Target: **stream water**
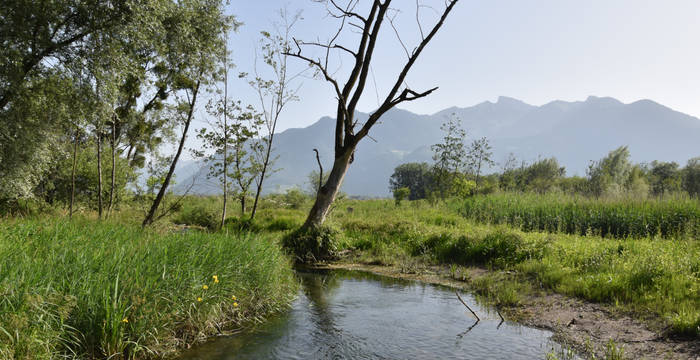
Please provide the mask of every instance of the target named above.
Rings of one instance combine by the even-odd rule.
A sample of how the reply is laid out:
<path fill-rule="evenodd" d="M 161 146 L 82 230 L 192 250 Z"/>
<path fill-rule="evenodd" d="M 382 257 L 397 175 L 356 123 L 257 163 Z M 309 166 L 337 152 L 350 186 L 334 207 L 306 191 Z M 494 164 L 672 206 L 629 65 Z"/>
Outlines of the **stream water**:
<path fill-rule="evenodd" d="M 544 359 L 547 352 L 560 347 L 550 340 L 551 332 L 526 327 L 510 322 L 501 322 L 498 315 L 481 306 L 468 294 L 460 295 L 481 318 L 479 323 L 456 296 L 454 290 L 445 287 L 384 277 L 362 272 L 333 270 L 321 272 L 298 272 L 303 287 L 290 311 L 273 318 L 253 330 L 235 336 L 218 338 L 188 351 L 181 356 L 180 360 L 288 359 Z"/>

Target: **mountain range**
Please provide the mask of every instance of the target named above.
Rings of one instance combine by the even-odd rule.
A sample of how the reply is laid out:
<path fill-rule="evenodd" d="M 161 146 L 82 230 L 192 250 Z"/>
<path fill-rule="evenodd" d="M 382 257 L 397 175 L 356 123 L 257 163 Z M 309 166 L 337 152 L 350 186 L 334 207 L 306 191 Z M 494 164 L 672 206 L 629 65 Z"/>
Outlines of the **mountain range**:
<path fill-rule="evenodd" d="M 495 102 L 488 101 L 466 108 L 452 107 L 430 115 L 421 115 L 400 109 L 391 109 L 371 130 L 369 136 L 361 141 L 344 182 L 342 190 L 350 195 L 373 196 L 389 196 L 389 177 L 397 165 L 408 162 L 431 162 L 431 145 L 441 142 L 443 135 L 439 126 L 454 114 L 460 118 L 467 133 L 466 144 L 479 137 L 489 138 L 496 163 L 502 163 L 511 152 L 518 160 L 530 162 L 541 158 L 556 157 L 566 169 L 568 175 L 584 175 L 590 161 L 600 159 L 610 151 L 622 145 L 629 146 L 633 162 L 675 161 L 682 165 L 690 158 L 700 155 L 700 119 L 676 111 L 650 100 L 642 100 L 626 104 L 613 98 L 592 96 L 583 101 L 568 102 L 556 100 L 541 106 L 534 106 L 513 98 L 501 97 Z M 287 129 L 275 136 L 274 153 L 278 158 L 274 168 L 279 169 L 266 182 L 266 192 L 283 191 L 292 187 L 308 187 L 308 175 L 319 167 L 312 149 L 319 149 L 324 169 L 330 169 L 333 157 L 333 137 L 335 121 L 329 117 L 324 117 L 308 127 Z M 180 184 L 190 184 L 196 172 L 194 192 L 207 194 L 218 193 L 217 188 L 203 176 L 206 172 L 200 163 L 191 162 L 180 167 L 178 179 L 187 179 Z M 357 113 L 360 124 L 369 116 L 365 113 Z M 500 169 L 498 165 L 489 171 Z"/>

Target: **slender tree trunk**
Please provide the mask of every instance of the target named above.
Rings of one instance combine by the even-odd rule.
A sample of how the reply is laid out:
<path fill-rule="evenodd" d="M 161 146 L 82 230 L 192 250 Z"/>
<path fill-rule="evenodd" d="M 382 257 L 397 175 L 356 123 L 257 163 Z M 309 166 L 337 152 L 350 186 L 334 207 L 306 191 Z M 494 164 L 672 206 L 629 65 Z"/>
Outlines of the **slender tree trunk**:
<path fill-rule="evenodd" d="M 223 228 L 225 224 L 227 205 L 228 194 L 227 189 L 228 186 L 227 181 L 227 164 L 225 159 L 224 161 L 224 168 L 223 166 L 224 171 L 223 192 L 223 202 L 221 219 L 220 228 L 221 229 Z M 224 159 L 226 156 L 227 151 L 225 149 L 224 151 Z"/>
<path fill-rule="evenodd" d="M 263 183 L 266 175 L 266 171 L 268 167 L 271 154 L 272 144 L 274 136 L 274 126 L 273 124 L 272 132 L 269 136 L 267 145 L 266 152 L 261 171 L 257 185 L 256 193 L 252 210 L 251 215 L 251 221 L 255 217 L 258 204 L 261 193 L 263 187 Z"/>
<path fill-rule="evenodd" d="M 245 195 L 241 195 L 243 196 L 240 196 L 241 214 L 241 217 L 243 217 L 246 211 L 246 199 Z"/>
<path fill-rule="evenodd" d="M 102 220 L 103 210 L 102 187 L 102 172 L 101 153 L 102 155 L 101 148 L 101 138 L 102 134 L 98 129 L 97 138 L 97 161 L 98 183 L 98 218 Z"/>
<path fill-rule="evenodd" d="M 191 123 L 193 116 L 194 107 L 196 103 L 198 93 L 201 82 L 198 80 L 193 90 L 193 94 L 185 124 L 176 154 L 171 164 L 168 172 L 151 207 L 142 224 L 142 228 L 149 225 L 154 221 L 156 212 L 163 199 L 174 172 L 180 156 L 183 150 L 189 127 Z"/>
<path fill-rule="evenodd" d="M 71 194 L 69 210 L 69 218 L 72 218 L 74 205 L 75 193 L 75 177 L 77 161 L 77 152 L 79 131 L 76 127 L 75 135 L 73 153 L 71 179 Z"/>
<path fill-rule="evenodd" d="M 228 147 L 229 143 L 227 122 L 228 86 L 228 74 L 227 51 L 225 47 L 224 52 L 224 95 L 223 114 L 224 126 L 223 130 L 224 134 L 223 161 L 223 203 L 220 227 L 222 230 L 225 224 L 227 207 L 228 189 L 228 184 L 227 180 L 228 174 Z M 228 36 L 226 36 L 224 41 L 228 42 Z"/>
<path fill-rule="evenodd" d="M 111 179 L 109 200 L 107 216 L 110 216 L 112 212 L 114 201 L 114 195 L 116 175 L 116 145 L 117 147 L 116 140 L 116 120 L 113 116 L 112 126 L 111 151 L 111 159 L 112 163 L 111 172 Z"/>
<path fill-rule="evenodd" d="M 353 149 L 346 149 L 340 156 L 335 158 L 333 166 L 326 183 L 320 188 L 313 206 L 302 228 L 306 229 L 322 225 L 337 194 L 342 184 L 345 175 L 348 169 L 352 155 Z"/>

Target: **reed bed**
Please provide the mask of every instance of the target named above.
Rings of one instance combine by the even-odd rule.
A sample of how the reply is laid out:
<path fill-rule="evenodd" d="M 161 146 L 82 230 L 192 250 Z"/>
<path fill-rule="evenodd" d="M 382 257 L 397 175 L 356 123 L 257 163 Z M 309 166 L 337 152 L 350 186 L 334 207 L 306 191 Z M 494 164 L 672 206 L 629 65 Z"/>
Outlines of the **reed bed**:
<path fill-rule="evenodd" d="M 688 237 L 696 239 L 700 237 L 700 200 L 689 198 L 645 199 L 599 199 L 550 194 L 546 195 L 510 193 L 476 196 L 465 201 L 459 206 L 459 213 L 465 217 L 481 223 L 492 224 L 506 224 L 526 232 L 535 231 L 584 235 L 594 235 L 608 238 L 647 237 L 675 238 Z"/>
<path fill-rule="evenodd" d="M 285 308 L 296 293 L 297 285 L 288 259 L 274 242 L 261 236 L 214 234 L 201 232 L 163 233 L 153 230 L 142 231 L 139 226 L 87 220 L 66 221 L 56 218 L 41 220 L 0 220 L 0 359 L 55 359 L 59 358 L 132 359 L 167 357 L 185 347 L 227 330 L 234 330 Z"/>

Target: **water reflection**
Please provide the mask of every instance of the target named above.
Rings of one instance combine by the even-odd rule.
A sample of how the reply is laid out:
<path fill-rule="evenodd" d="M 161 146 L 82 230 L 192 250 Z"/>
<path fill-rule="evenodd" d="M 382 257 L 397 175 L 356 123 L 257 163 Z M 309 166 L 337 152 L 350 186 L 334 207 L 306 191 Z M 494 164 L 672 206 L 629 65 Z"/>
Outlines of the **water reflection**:
<path fill-rule="evenodd" d="M 549 340 L 550 332 L 523 327 L 506 322 L 500 325 L 501 320 L 495 313 L 490 315 L 467 294 L 461 296 L 482 319 L 477 324 L 472 314 L 458 301 L 453 290 L 431 285 L 388 278 L 360 272 L 331 271 L 327 272 L 298 272 L 302 290 L 288 313 L 272 319 L 251 332 L 210 342 L 184 354 L 182 360 L 285 359 L 521 359 L 544 358 L 544 354 L 554 346 Z"/>

